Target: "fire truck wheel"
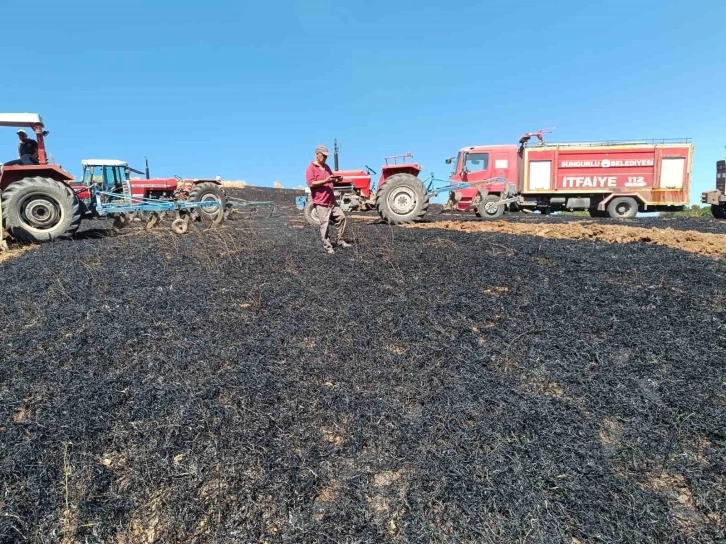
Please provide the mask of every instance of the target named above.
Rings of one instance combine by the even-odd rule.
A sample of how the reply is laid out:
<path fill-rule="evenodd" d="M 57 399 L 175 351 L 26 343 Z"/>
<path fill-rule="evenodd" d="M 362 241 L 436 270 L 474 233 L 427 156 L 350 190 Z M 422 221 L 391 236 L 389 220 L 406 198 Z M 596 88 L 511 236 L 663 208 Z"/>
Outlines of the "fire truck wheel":
<path fill-rule="evenodd" d="M 193 202 L 214 201 L 218 202 L 219 206 L 211 207 L 213 206 L 201 207 L 198 210 L 198 216 L 201 221 L 207 223 L 219 223 L 223 218 L 227 200 L 225 192 L 221 186 L 212 182 L 203 182 L 195 184 L 189 194 L 188 200 Z"/>
<path fill-rule="evenodd" d="M 318 217 L 312 200 L 309 200 L 306 205 L 304 209 L 304 214 L 307 221 L 311 226 L 320 227 L 320 221 Z"/>
<path fill-rule="evenodd" d="M 429 204 L 429 196 L 422 181 L 414 175 L 405 173 L 398 173 L 387 178 L 379 188 L 376 194 L 376 206 L 379 216 L 390 224 L 406 224 L 418 221 L 424 217 L 428 210 Z"/>
<path fill-rule="evenodd" d="M 493 219 L 500 218 L 505 212 L 505 204 L 499 204 L 500 199 L 499 195 L 488 195 L 482 199 L 475 212 L 476 216 L 485 219 Z"/>
<path fill-rule="evenodd" d="M 630 197 L 621 197 L 613 199 L 608 205 L 607 208 L 608 215 L 612 218 L 635 218 L 638 212 L 638 204 L 636 200 Z"/>
<path fill-rule="evenodd" d="M 726 220 L 726 206 L 718 205 L 712 205 L 711 208 L 712 214 L 715 218 L 719 219 Z"/>
<path fill-rule="evenodd" d="M 17 240 L 27 242 L 43 242 L 73 235 L 79 228 L 82 216 L 80 202 L 74 192 L 62 182 L 47 178 L 33 177 L 20 180 L 9 185 L 2 193 L 3 216 L 7 231 Z"/>

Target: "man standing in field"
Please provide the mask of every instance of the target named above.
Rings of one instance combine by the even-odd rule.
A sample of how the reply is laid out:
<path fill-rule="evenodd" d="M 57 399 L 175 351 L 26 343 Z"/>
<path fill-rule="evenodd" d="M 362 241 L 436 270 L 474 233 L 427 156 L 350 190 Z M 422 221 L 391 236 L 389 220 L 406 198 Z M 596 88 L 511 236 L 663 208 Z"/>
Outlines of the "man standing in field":
<path fill-rule="evenodd" d="M 335 253 L 328 234 L 331 219 L 337 230 L 337 247 L 351 247 L 348 243 L 344 241 L 343 236 L 347 222 L 345 214 L 336 202 L 332 180 L 336 179 L 326 162 L 329 152 L 326 146 L 320 144 L 315 151 L 315 159 L 311 162 L 306 171 L 306 182 L 310 189 L 312 201 L 318 218 L 320 222 L 320 233 L 324 248 L 327 253 Z"/>

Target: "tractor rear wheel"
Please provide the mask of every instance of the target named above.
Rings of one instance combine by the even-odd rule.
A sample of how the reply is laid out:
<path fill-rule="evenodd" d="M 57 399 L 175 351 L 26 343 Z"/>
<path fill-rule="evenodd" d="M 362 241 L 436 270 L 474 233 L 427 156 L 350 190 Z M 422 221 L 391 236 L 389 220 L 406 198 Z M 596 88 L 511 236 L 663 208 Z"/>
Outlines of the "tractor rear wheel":
<path fill-rule="evenodd" d="M 65 184 L 57 180 L 39 177 L 22 179 L 9 185 L 2 193 L 3 215 L 7 231 L 17 240 L 27 242 L 44 242 L 73 235 L 79 228 L 82 216 L 80 202 L 74 192 Z"/>
<path fill-rule="evenodd" d="M 309 200 L 305 206 L 304 211 L 305 218 L 311 226 L 320 227 L 320 221 L 317 215 L 315 207 L 312 200 Z"/>
<path fill-rule="evenodd" d="M 376 194 L 376 207 L 379 214 L 385 221 L 393 225 L 412 223 L 423 218 L 428 211 L 429 203 L 429 196 L 422 181 L 414 175 L 405 173 L 399 173 L 390 176 L 382 184 Z"/>
<path fill-rule="evenodd" d="M 726 220 L 726 205 L 711 205 L 711 211 L 713 216 L 718 219 Z"/>
<path fill-rule="evenodd" d="M 215 207 L 210 206 L 198 208 L 198 214 L 202 222 L 216 224 L 221 222 L 224 216 L 225 208 L 227 201 L 226 194 L 221 186 L 212 182 L 202 182 L 195 185 L 189 193 L 189 201 L 197 202 L 212 201 L 218 202 L 219 206 Z"/>

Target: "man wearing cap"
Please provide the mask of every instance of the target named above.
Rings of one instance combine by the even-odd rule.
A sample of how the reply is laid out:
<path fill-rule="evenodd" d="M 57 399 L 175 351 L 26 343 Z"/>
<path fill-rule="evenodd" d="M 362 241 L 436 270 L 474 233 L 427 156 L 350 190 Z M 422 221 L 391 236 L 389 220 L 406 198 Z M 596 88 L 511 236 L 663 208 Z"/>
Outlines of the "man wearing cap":
<path fill-rule="evenodd" d="M 23 130 L 18 130 L 17 132 L 20 142 L 18 152 L 19 159 L 11 161 L 5 163 L 4 166 L 23 165 L 29 165 L 38 164 L 37 152 L 38 146 L 36 141 L 28 137 L 26 132 Z"/>
<path fill-rule="evenodd" d="M 333 181 L 336 177 L 326 163 L 329 152 L 327 146 L 321 145 L 315 149 L 315 159 L 309 165 L 306 171 L 306 182 L 310 189 L 312 201 L 318 218 L 320 222 L 320 233 L 324 248 L 327 253 L 335 253 L 330 241 L 328 232 L 331 219 L 337 230 L 337 247 L 351 247 L 348 243 L 344 241 L 343 236 L 347 221 L 344 213 L 335 200 Z"/>

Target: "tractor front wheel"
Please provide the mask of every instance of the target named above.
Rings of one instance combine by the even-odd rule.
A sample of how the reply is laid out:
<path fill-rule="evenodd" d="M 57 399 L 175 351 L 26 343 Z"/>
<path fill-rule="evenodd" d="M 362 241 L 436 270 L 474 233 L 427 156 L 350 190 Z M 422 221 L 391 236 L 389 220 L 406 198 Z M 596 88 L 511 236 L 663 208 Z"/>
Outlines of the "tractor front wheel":
<path fill-rule="evenodd" d="M 304 211 L 305 218 L 311 226 L 320 227 L 320 221 L 317 215 L 317 212 L 312 200 L 309 200 L 305 206 Z"/>
<path fill-rule="evenodd" d="M 14 239 L 25 242 L 44 242 L 73 235 L 79 228 L 82 216 L 80 202 L 74 192 L 66 184 L 53 179 L 34 177 L 20 180 L 9 185 L 2 193 L 2 206 L 6 229 Z"/>
<path fill-rule="evenodd" d="M 227 200 L 226 195 L 222 187 L 216 183 L 208 182 L 200 182 L 193 187 L 189 194 L 188 201 L 197 202 L 214 201 L 218 203 L 218 206 L 203 206 L 198 209 L 198 215 L 202 222 L 216 224 L 220 223 L 223 219 Z"/>
<path fill-rule="evenodd" d="M 421 220 L 428 211 L 429 203 L 429 196 L 422 181 L 412 174 L 400 173 L 389 176 L 382 184 L 377 192 L 376 199 L 376 208 L 382 219 L 393 225 L 411 223 Z"/>

